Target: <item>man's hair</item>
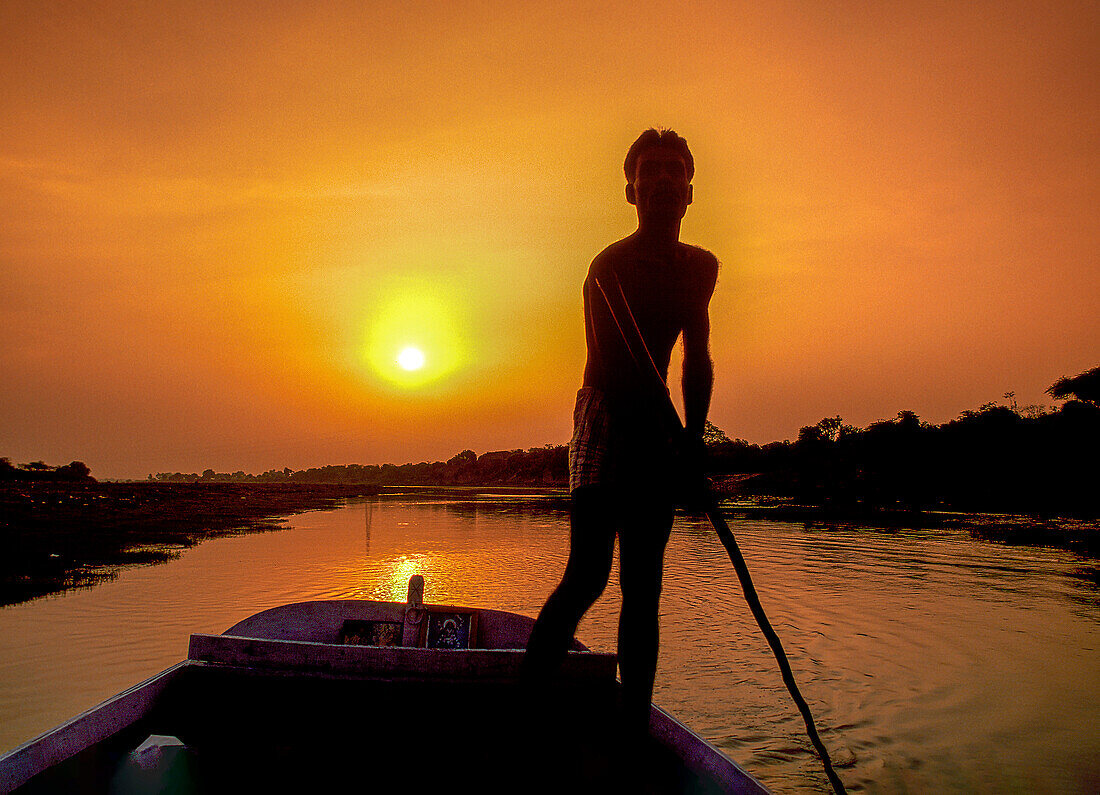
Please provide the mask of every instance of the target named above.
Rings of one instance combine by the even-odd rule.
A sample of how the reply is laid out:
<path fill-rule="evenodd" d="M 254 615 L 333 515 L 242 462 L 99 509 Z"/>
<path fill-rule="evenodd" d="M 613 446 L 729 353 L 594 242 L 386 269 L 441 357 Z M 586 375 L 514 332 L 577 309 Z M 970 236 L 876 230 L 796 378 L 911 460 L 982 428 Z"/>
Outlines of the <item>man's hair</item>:
<path fill-rule="evenodd" d="M 624 168 L 627 182 L 633 183 L 636 172 L 637 161 L 644 151 L 655 148 L 667 149 L 679 155 L 684 161 L 689 182 L 694 176 L 694 161 L 685 139 L 680 137 L 674 130 L 650 128 L 641 134 L 629 149 L 625 159 Z"/>

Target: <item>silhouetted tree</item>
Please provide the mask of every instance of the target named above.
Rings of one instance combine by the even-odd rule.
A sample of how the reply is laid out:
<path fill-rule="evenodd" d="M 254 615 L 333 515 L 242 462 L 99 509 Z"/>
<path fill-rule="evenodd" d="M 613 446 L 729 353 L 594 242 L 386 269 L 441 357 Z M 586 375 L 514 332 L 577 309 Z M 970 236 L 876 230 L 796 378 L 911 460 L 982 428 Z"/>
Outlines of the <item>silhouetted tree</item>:
<path fill-rule="evenodd" d="M 1066 400 L 1073 398 L 1096 405 L 1100 405 L 1100 367 L 1096 367 L 1072 377 L 1064 377 L 1059 379 L 1047 389 L 1046 393 L 1057 399 Z"/>
<path fill-rule="evenodd" d="M 447 463 L 449 466 L 456 467 L 462 466 L 467 464 L 471 464 L 477 460 L 477 455 L 471 450 L 467 449 L 457 454 L 448 460 Z"/>
<path fill-rule="evenodd" d="M 798 444 L 809 445 L 833 442 L 837 442 L 844 436 L 849 435 L 856 430 L 853 426 L 845 424 L 840 416 L 824 418 L 813 426 L 805 426 L 801 428 L 798 437 Z"/>
<path fill-rule="evenodd" d="M 69 464 L 58 468 L 58 474 L 61 479 L 66 480 L 85 480 L 90 479 L 90 469 L 84 462 L 78 461 L 73 461 Z"/>
<path fill-rule="evenodd" d="M 898 413 L 896 421 L 899 428 L 909 431 L 919 430 L 922 426 L 919 416 L 915 412 L 904 410 Z"/>
<path fill-rule="evenodd" d="M 817 424 L 813 426 L 804 426 L 800 428 L 796 442 L 800 447 L 804 447 L 815 444 L 818 444 L 827 440 L 822 430 Z"/>
<path fill-rule="evenodd" d="M 703 438 L 704 444 L 708 447 L 730 443 L 731 441 L 727 434 L 712 422 L 708 419 L 705 424 L 705 428 Z"/>

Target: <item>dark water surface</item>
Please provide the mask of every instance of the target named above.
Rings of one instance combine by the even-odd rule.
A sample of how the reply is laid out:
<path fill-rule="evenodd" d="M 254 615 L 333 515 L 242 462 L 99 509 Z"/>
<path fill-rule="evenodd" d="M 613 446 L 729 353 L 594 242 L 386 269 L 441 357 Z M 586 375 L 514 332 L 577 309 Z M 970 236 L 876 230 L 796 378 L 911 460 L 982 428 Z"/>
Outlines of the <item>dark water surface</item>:
<path fill-rule="evenodd" d="M 994 545 L 955 531 L 884 531 L 736 520 L 732 523 L 766 608 L 790 655 L 793 668 L 849 789 L 876 792 L 1099 792 L 1100 783 L 1100 595 L 1084 561 L 1065 551 Z M 428 601 L 485 606 L 534 615 L 561 574 L 567 553 L 567 516 L 559 509 L 526 499 L 380 499 L 293 517 L 286 531 L 207 541 L 166 565 L 126 569 L 115 581 L 0 610 L 0 750 L 6 750 L 185 657 L 190 632 L 220 632 L 254 612 L 286 602 L 324 598 L 403 600 L 409 575 L 424 574 Z M 680 517 L 669 545 L 662 610 L 662 651 L 654 700 L 725 751 L 778 793 L 828 790 L 770 653 L 745 605 L 726 553 L 705 521 Z M 581 626 L 578 637 L 595 650 L 614 651 L 618 607 L 617 574 L 608 590 Z"/>

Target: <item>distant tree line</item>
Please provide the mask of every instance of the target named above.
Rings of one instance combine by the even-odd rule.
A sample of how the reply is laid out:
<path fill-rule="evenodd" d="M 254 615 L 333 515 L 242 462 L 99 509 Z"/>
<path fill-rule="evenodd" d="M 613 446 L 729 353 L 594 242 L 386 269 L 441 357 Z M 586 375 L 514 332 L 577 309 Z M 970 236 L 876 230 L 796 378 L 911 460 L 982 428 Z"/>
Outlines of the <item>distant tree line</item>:
<path fill-rule="evenodd" d="M 61 466 L 51 466 L 42 461 L 38 461 L 17 465 L 13 465 L 9 458 L 0 458 L 0 481 L 25 481 L 92 482 L 96 480 L 91 477 L 89 467 L 81 461 L 74 461 L 69 464 Z"/>
<path fill-rule="evenodd" d="M 165 482 L 297 483 L 391 485 L 503 485 L 560 486 L 568 483 L 567 447 L 563 445 L 547 445 L 543 447 L 483 453 L 479 456 L 471 450 L 464 450 L 445 462 L 368 465 L 353 464 L 325 466 L 296 471 L 286 468 L 253 475 L 242 472 L 220 473 L 208 468 L 202 473 L 161 473 L 149 476 L 149 480 Z"/>

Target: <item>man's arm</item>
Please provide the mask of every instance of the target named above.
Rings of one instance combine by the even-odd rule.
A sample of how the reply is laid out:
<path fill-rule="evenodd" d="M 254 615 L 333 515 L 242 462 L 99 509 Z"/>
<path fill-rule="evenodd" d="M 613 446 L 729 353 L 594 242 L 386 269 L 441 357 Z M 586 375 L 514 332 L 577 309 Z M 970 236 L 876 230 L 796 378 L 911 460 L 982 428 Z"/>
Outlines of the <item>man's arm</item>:
<path fill-rule="evenodd" d="M 702 439 L 712 391 L 713 377 L 713 366 L 709 351 L 710 324 L 709 319 L 709 304 L 716 282 L 718 266 L 717 259 L 708 252 L 702 252 L 698 263 L 700 288 L 690 307 L 683 331 L 684 354 L 682 380 L 686 428 L 689 438 Z"/>

